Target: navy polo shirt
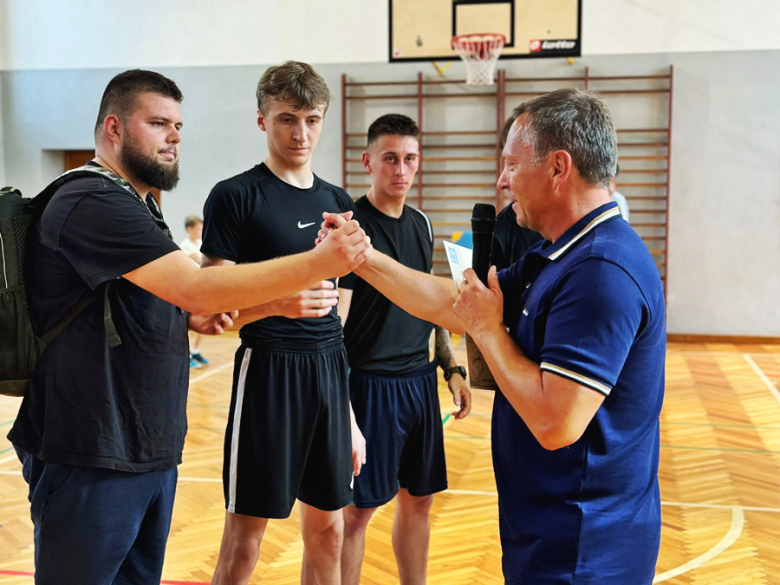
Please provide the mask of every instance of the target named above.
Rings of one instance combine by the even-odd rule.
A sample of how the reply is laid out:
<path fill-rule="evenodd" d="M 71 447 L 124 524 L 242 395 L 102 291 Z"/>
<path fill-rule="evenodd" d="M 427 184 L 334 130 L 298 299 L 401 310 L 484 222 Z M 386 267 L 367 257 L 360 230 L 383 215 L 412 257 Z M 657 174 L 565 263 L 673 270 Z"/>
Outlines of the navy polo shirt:
<path fill-rule="evenodd" d="M 657 268 L 646 246 L 620 214 L 616 203 L 607 203 L 582 218 L 554 243 L 545 240 L 534 245 L 522 260 L 498 274 L 504 298 L 504 322 L 524 355 L 546 372 L 565 377 L 604 395 L 605 399 L 581 438 L 570 446 L 553 452 L 543 448 L 501 392 L 496 394 L 493 415 L 492 446 L 498 493 L 504 576 L 510 585 L 649 585 L 653 578 L 660 542 L 660 502 L 657 475 L 659 455 L 659 417 L 663 401 L 666 342 L 663 292 Z"/>

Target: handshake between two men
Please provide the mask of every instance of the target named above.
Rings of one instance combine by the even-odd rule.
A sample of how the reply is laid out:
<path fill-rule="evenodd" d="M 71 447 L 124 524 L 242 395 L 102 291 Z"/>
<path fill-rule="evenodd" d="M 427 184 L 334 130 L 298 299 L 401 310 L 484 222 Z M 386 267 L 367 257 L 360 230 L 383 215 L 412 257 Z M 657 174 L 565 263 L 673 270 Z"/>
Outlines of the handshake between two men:
<path fill-rule="evenodd" d="M 503 298 L 494 266 L 489 269 L 487 287 L 481 283 L 473 269 L 469 268 L 464 272 L 464 280 L 459 290 L 454 281 L 413 270 L 370 247 L 370 239 L 365 235 L 368 247 L 355 256 L 354 272 L 394 303 L 409 313 L 419 318 L 441 326 L 451 332 L 461 334 L 467 331 L 479 345 L 486 344 L 490 338 L 497 334 L 506 333 L 503 323 Z M 355 239 L 354 232 L 348 227 L 354 223 L 351 211 L 341 214 L 323 213 L 323 222 L 316 241 L 317 249 L 328 244 L 341 251 L 343 246 Z M 329 242 L 330 238 L 338 234 L 339 242 Z"/>

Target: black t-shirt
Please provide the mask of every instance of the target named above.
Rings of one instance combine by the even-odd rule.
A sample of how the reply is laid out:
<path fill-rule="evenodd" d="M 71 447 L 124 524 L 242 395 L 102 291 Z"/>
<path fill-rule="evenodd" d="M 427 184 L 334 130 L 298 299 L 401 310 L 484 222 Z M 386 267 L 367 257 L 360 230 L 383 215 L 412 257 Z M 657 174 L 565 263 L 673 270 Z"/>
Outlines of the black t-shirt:
<path fill-rule="evenodd" d="M 201 252 L 229 260 L 238 264 L 258 262 L 308 251 L 314 247 L 324 212 L 342 212 L 354 209 L 354 203 L 346 192 L 314 176 L 314 183 L 310 189 L 300 189 L 281 180 L 263 163 L 241 174 L 220 182 L 212 190 L 204 207 L 204 223 Z M 329 315 L 321 318 L 292 319 L 276 316 L 259 320 L 243 326 L 240 333 L 242 340 L 250 343 L 277 340 L 308 342 L 316 340 L 320 341 L 343 336 L 340 322 L 335 306 Z"/>
<path fill-rule="evenodd" d="M 541 235 L 527 228 L 522 227 L 517 224 L 517 218 L 511 203 L 497 215 L 493 242 L 491 263 L 501 270 L 507 268 L 522 258 L 530 247 L 535 243 L 543 239 Z"/>
<path fill-rule="evenodd" d="M 139 197 L 103 177 L 75 179 L 63 186 L 52 198 L 36 227 L 30 283 L 30 310 L 36 332 L 41 335 L 59 323 L 73 306 L 95 291 L 96 297 L 55 339 L 42 356 L 8 439 L 46 462 L 138 472 L 170 469 L 180 463 L 186 429 L 186 401 L 189 375 L 188 360 L 187 315 L 178 308 L 120 277 L 179 248 L 162 230 L 167 229 L 151 196 L 147 196 L 148 207 Z M 111 315 L 122 344 L 110 348 L 104 317 L 105 288 L 108 282 Z"/>
<path fill-rule="evenodd" d="M 353 273 L 340 280 L 339 287 L 354 290 L 344 332 L 350 367 L 383 375 L 392 375 L 415 371 L 429 363 L 429 340 L 434 325 L 411 315 L 392 303 L 373 287 Z M 430 220 L 421 212 L 406 205 L 400 218 L 390 217 L 376 209 L 364 195 L 356 203 L 355 217 L 371 239 L 374 248 L 406 266 L 429 274 L 432 268 L 433 238 Z"/>

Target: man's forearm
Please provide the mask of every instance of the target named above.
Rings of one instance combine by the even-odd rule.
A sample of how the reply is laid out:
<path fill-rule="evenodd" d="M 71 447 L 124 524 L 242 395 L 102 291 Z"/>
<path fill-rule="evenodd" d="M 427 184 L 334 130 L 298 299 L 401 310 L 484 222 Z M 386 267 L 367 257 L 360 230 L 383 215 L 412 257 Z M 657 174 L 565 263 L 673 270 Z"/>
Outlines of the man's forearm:
<path fill-rule="evenodd" d="M 374 287 L 392 302 L 414 316 L 441 326 L 455 333 L 463 333 L 463 324 L 453 313 L 452 306 L 457 298 L 457 289 L 453 281 L 428 274 L 406 267 L 378 251 L 374 251 L 370 258 L 356 269 L 355 273 Z"/>
<path fill-rule="evenodd" d="M 249 323 L 272 316 L 275 314 L 273 310 L 273 302 L 272 302 L 252 307 L 239 311 L 239 316 L 234 321 L 233 327 L 230 328 L 233 330 L 237 330 Z"/>
<path fill-rule="evenodd" d="M 447 369 L 458 365 L 455 359 L 450 338 L 450 333 L 442 327 L 436 324 L 435 329 L 435 354 L 438 365 L 446 372 Z"/>
<path fill-rule="evenodd" d="M 328 277 L 337 276 L 338 269 L 323 263 L 315 251 L 311 251 L 258 263 L 235 266 L 213 266 L 206 270 L 199 269 L 183 252 L 177 250 L 124 275 L 127 280 L 188 312 L 200 315 L 228 312 L 265 304 L 275 299 L 307 288 Z"/>
<path fill-rule="evenodd" d="M 194 275 L 194 286 L 205 302 L 215 306 L 202 312 L 209 313 L 260 306 L 279 298 L 313 286 L 318 282 L 334 275 L 328 274 L 315 262 L 311 251 L 257 263 L 223 267 L 219 266 L 211 267 L 207 270 L 199 270 Z"/>
<path fill-rule="evenodd" d="M 480 334 L 474 338 L 481 351 L 503 394 L 543 447 L 552 450 L 567 447 L 582 437 L 605 398 L 603 394 L 572 380 L 544 371 L 537 365 L 526 358 L 505 330 L 501 329 L 491 334 Z"/>
<path fill-rule="evenodd" d="M 542 373 L 540 367 L 525 356 L 505 329 L 497 328 L 496 330 L 472 336 L 482 354 L 502 393 L 525 422 L 533 433 L 537 434 L 536 425 L 543 426 L 547 424 L 549 409 L 546 403 L 542 381 Z"/>

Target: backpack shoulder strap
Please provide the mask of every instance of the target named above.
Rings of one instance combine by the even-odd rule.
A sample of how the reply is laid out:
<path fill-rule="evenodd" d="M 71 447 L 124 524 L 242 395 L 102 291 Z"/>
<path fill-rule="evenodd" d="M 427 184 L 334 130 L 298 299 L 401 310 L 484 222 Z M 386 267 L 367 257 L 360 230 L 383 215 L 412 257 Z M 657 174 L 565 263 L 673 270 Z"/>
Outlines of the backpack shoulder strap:
<path fill-rule="evenodd" d="M 67 171 L 58 177 L 33 199 L 32 204 L 40 215 L 57 190 L 67 183 L 78 178 L 101 176 L 113 182 L 133 195 L 138 196 L 137 192 L 128 182 L 111 171 L 102 167 L 91 165 L 86 165 Z M 89 294 L 78 303 L 74 305 L 56 326 L 41 337 L 45 345 L 49 345 L 79 314 L 101 295 L 99 289 Z M 112 317 L 109 295 L 109 290 L 112 283 L 108 282 L 103 287 L 102 295 L 104 296 L 104 323 L 110 347 L 115 347 L 121 344 L 121 340 L 117 332 Z"/>
<path fill-rule="evenodd" d="M 57 177 L 32 200 L 32 204 L 40 214 L 41 213 L 58 189 L 68 182 L 80 178 L 100 176 L 112 182 L 134 195 L 140 198 L 138 194 L 128 181 L 117 175 L 111 171 L 103 167 L 92 165 L 84 165 L 84 166 L 69 170 Z"/>
<path fill-rule="evenodd" d="M 53 340 L 85 309 L 98 297 L 97 291 L 94 291 L 85 297 L 78 303 L 72 307 L 64 317 L 60 321 L 57 325 L 43 335 L 41 339 L 46 346 L 50 345 Z"/>

